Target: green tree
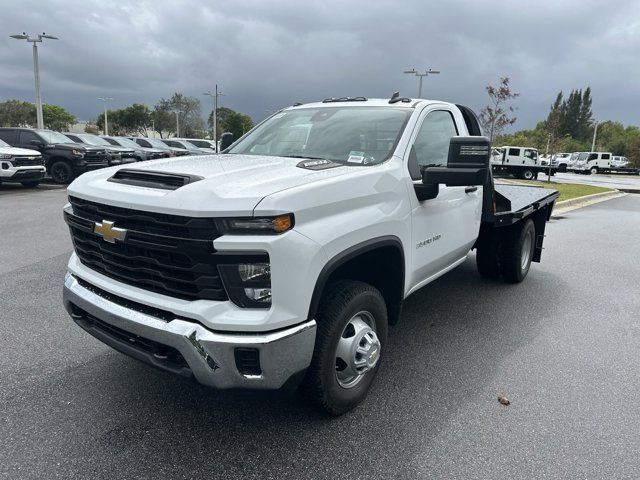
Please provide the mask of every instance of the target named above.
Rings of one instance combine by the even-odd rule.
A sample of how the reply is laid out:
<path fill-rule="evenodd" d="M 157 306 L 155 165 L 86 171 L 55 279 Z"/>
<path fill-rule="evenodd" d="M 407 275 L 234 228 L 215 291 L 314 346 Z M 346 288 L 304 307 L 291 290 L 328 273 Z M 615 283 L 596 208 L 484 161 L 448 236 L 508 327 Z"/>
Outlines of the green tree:
<path fill-rule="evenodd" d="M 172 132 L 179 137 L 194 137 L 201 136 L 203 132 L 203 122 L 201 116 L 201 104 L 199 99 L 176 92 L 168 99 L 161 99 L 155 107 L 152 118 L 155 123 L 155 128 L 162 136 L 162 132 Z M 177 111 L 179 131 L 176 131 L 176 113 Z"/>
<path fill-rule="evenodd" d="M 35 106 L 31 103 L 13 99 L 15 100 L 8 100 L 0 103 L 0 126 L 7 127 L 28 127 L 35 126 L 36 122 L 36 111 Z"/>
<path fill-rule="evenodd" d="M 146 105 L 135 103 L 119 111 L 119 119 L 121 123 L 121 127 L 129 133 L 134 133 L 148 136 L 148 130 L 152 123 L 151 111 Z"/>
<path fill-rule="evenodd" d="M 76 122 L 76 117 L 60 106 L 45 104 L 42 107 L 43 119 L 45 128 L 47 128 L 58 131 L 64 131 L 68 130 L 70 125 Z"/>
<path fill-rule="evenodd" d="M 107 110 L 108 129 L 109 135 L 127 135 L 128 133 L 127 129 L 123 126 L 122 119 L 122 110 Z M 95 122 L 96 125 L 101 132 L 105 132 L 105 124 L 104 111 L 98 117 Z"/>
<path fill-rule="evenodd" d="M 222 133 L 227 132 L 233 133 L 235 139 L 239 138 L 253 127 L 253 121 L 250 116 L 240 113 L 226 107 L 220 107 L 217 111 L 218 118 L 217 127 L 217 138 L 219 139 Z M 213 110 L 208 117 L 208 124 L 210 129 L 213 129 Z"/>
<path fill-rule="evenodd" d="M 501 77 L 498 86 L 486 85 L 486 91 L 490 98 L 490 104 L 482 108 L 479 117 L 480 122 L 486 134 L 488 134 L 491 141 L 502 133 L 506 127 L 512 125 L 516 122 L 517 118 L 513 115 L 517 108 L 510 103 L 521 94 L 511 91 L 508 77 Z"/>

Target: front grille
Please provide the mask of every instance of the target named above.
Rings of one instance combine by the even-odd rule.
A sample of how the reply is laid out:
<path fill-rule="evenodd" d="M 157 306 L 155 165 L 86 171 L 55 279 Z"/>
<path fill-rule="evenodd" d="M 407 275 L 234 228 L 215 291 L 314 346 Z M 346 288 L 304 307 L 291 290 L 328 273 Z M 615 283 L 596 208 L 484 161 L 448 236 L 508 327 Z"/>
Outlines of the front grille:
<path fill-rule="evenodd" d="M 205 299 L 222 301 L 227 299 L 217 268 L 217 261 L 220 257 L 214 254 L 212 239 L 205 241 L 155 235 L 128 230 L 125 241 L 107 242 L 94 232 L 95 222 L 82 218 L 81 213 L 65 211 L 65 219 L 69 226 L 76 254 L 83 264 L 95 271 L 118 281 L 151 291 L 178 298 L 189 300 Z M 103 217 L 112 221 L 114 217 Z"/>
<path fill-rule="evenodd" d="M 87 163 L 106 163 L 108 159 L 107 154 L 105 150 L 99 151 L 90 151 L 85 154 L 84 159 Z"/>
<path fill-rule="evenodd" d="M 39 166 L 44 164 L 43 158 L 40 156 L 35 157 L 15 157 L 12 161 L 13 165 L 18 167 L 23 166 Z"/>
<path fill-rule="evenodd" d="M 121 207 L 117 207 L 101 204 L 70 196 L 69 199 L 75 215 L 93 222 L 101 222 L 105 219 L 112 221 L 120 228 L 143 233 L 196 240 L 207 240 L 211 242 L 221 235 L 213 219 L 209 218 L 196 218 L 174 215 L 140 211 Z"/>

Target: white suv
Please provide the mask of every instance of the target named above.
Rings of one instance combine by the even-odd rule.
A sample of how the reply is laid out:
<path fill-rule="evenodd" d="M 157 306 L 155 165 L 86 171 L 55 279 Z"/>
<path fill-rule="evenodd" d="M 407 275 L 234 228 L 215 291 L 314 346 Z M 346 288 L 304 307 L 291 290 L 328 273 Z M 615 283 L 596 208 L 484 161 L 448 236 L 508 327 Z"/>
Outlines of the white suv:
<path fill-rule="evenodd" d="M 13 147 L 0 139 L 0 184 L 4 182 L 15 182 L 20 183 L 26 187 L 32 188 L 38 185 L 43 178 L 46 172 L 42 156 L 39 151 Z"/>

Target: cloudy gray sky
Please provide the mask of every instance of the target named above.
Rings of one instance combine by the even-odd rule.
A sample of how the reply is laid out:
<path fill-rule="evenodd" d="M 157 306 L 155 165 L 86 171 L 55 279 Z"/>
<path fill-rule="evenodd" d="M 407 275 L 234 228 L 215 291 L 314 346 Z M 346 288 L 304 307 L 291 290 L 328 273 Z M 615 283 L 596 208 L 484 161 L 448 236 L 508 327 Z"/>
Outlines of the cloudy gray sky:
<path fill-rule="evenodd" d="M 81 119 L 94 119 L 101 109 L 97 96 L 114 96 L 113 109 L 138 101 L 151 105 L 177 91 L 202 98 L 203 111 L 210 109 L 210 99 L 201 95 L 217 82 L 225 94 L 221 104 L 261 119 L 271 111 L 291 103 L 344 95 L 387 96 L 396 89 L 409 96 L 417 95 L 417 78 L 402 74 L 406 68 L 438 68 L 443 73 L 426 79 L 424 97 L 464 103 L 478 110 L 488 101 L 483 87 L 501 76 L 510 76 L 514 89 L 521 93 L 516 129 L 532 127 L 545 116 L 558 91 L 592 86 L 596 118 L 618 120 L 626 124 L 640 124 L 640 1 L 543 0 L 533 1 L 460 0 L 440 1 L 311 0 L 185 1 L 2 0 L 0 10 L 0 101 L 13 98 L 33 101 L 33 76 L 30 44 L 9 38 L 10 33 L 46 31 L 60 36 L 60 41 L 46 41 L 40 51 L 43 102 L 62 105 Z"/>

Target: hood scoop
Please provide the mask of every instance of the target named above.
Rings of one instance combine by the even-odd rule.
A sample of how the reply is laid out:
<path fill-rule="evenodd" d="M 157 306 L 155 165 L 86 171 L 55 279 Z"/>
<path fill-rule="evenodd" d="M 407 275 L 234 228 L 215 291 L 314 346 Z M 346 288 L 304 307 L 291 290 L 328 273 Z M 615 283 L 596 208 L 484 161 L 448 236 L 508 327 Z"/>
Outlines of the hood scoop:
<path fill-rule="evenodd" d="M 201 176 L 185 174 L 160 172 L 156 171 L 131 169 L 120 169 L 111 177 L 106 180 L 110 182 L 143 187 L 167 190 L 176 190 L 182 186 L 202 180 Z"/>

